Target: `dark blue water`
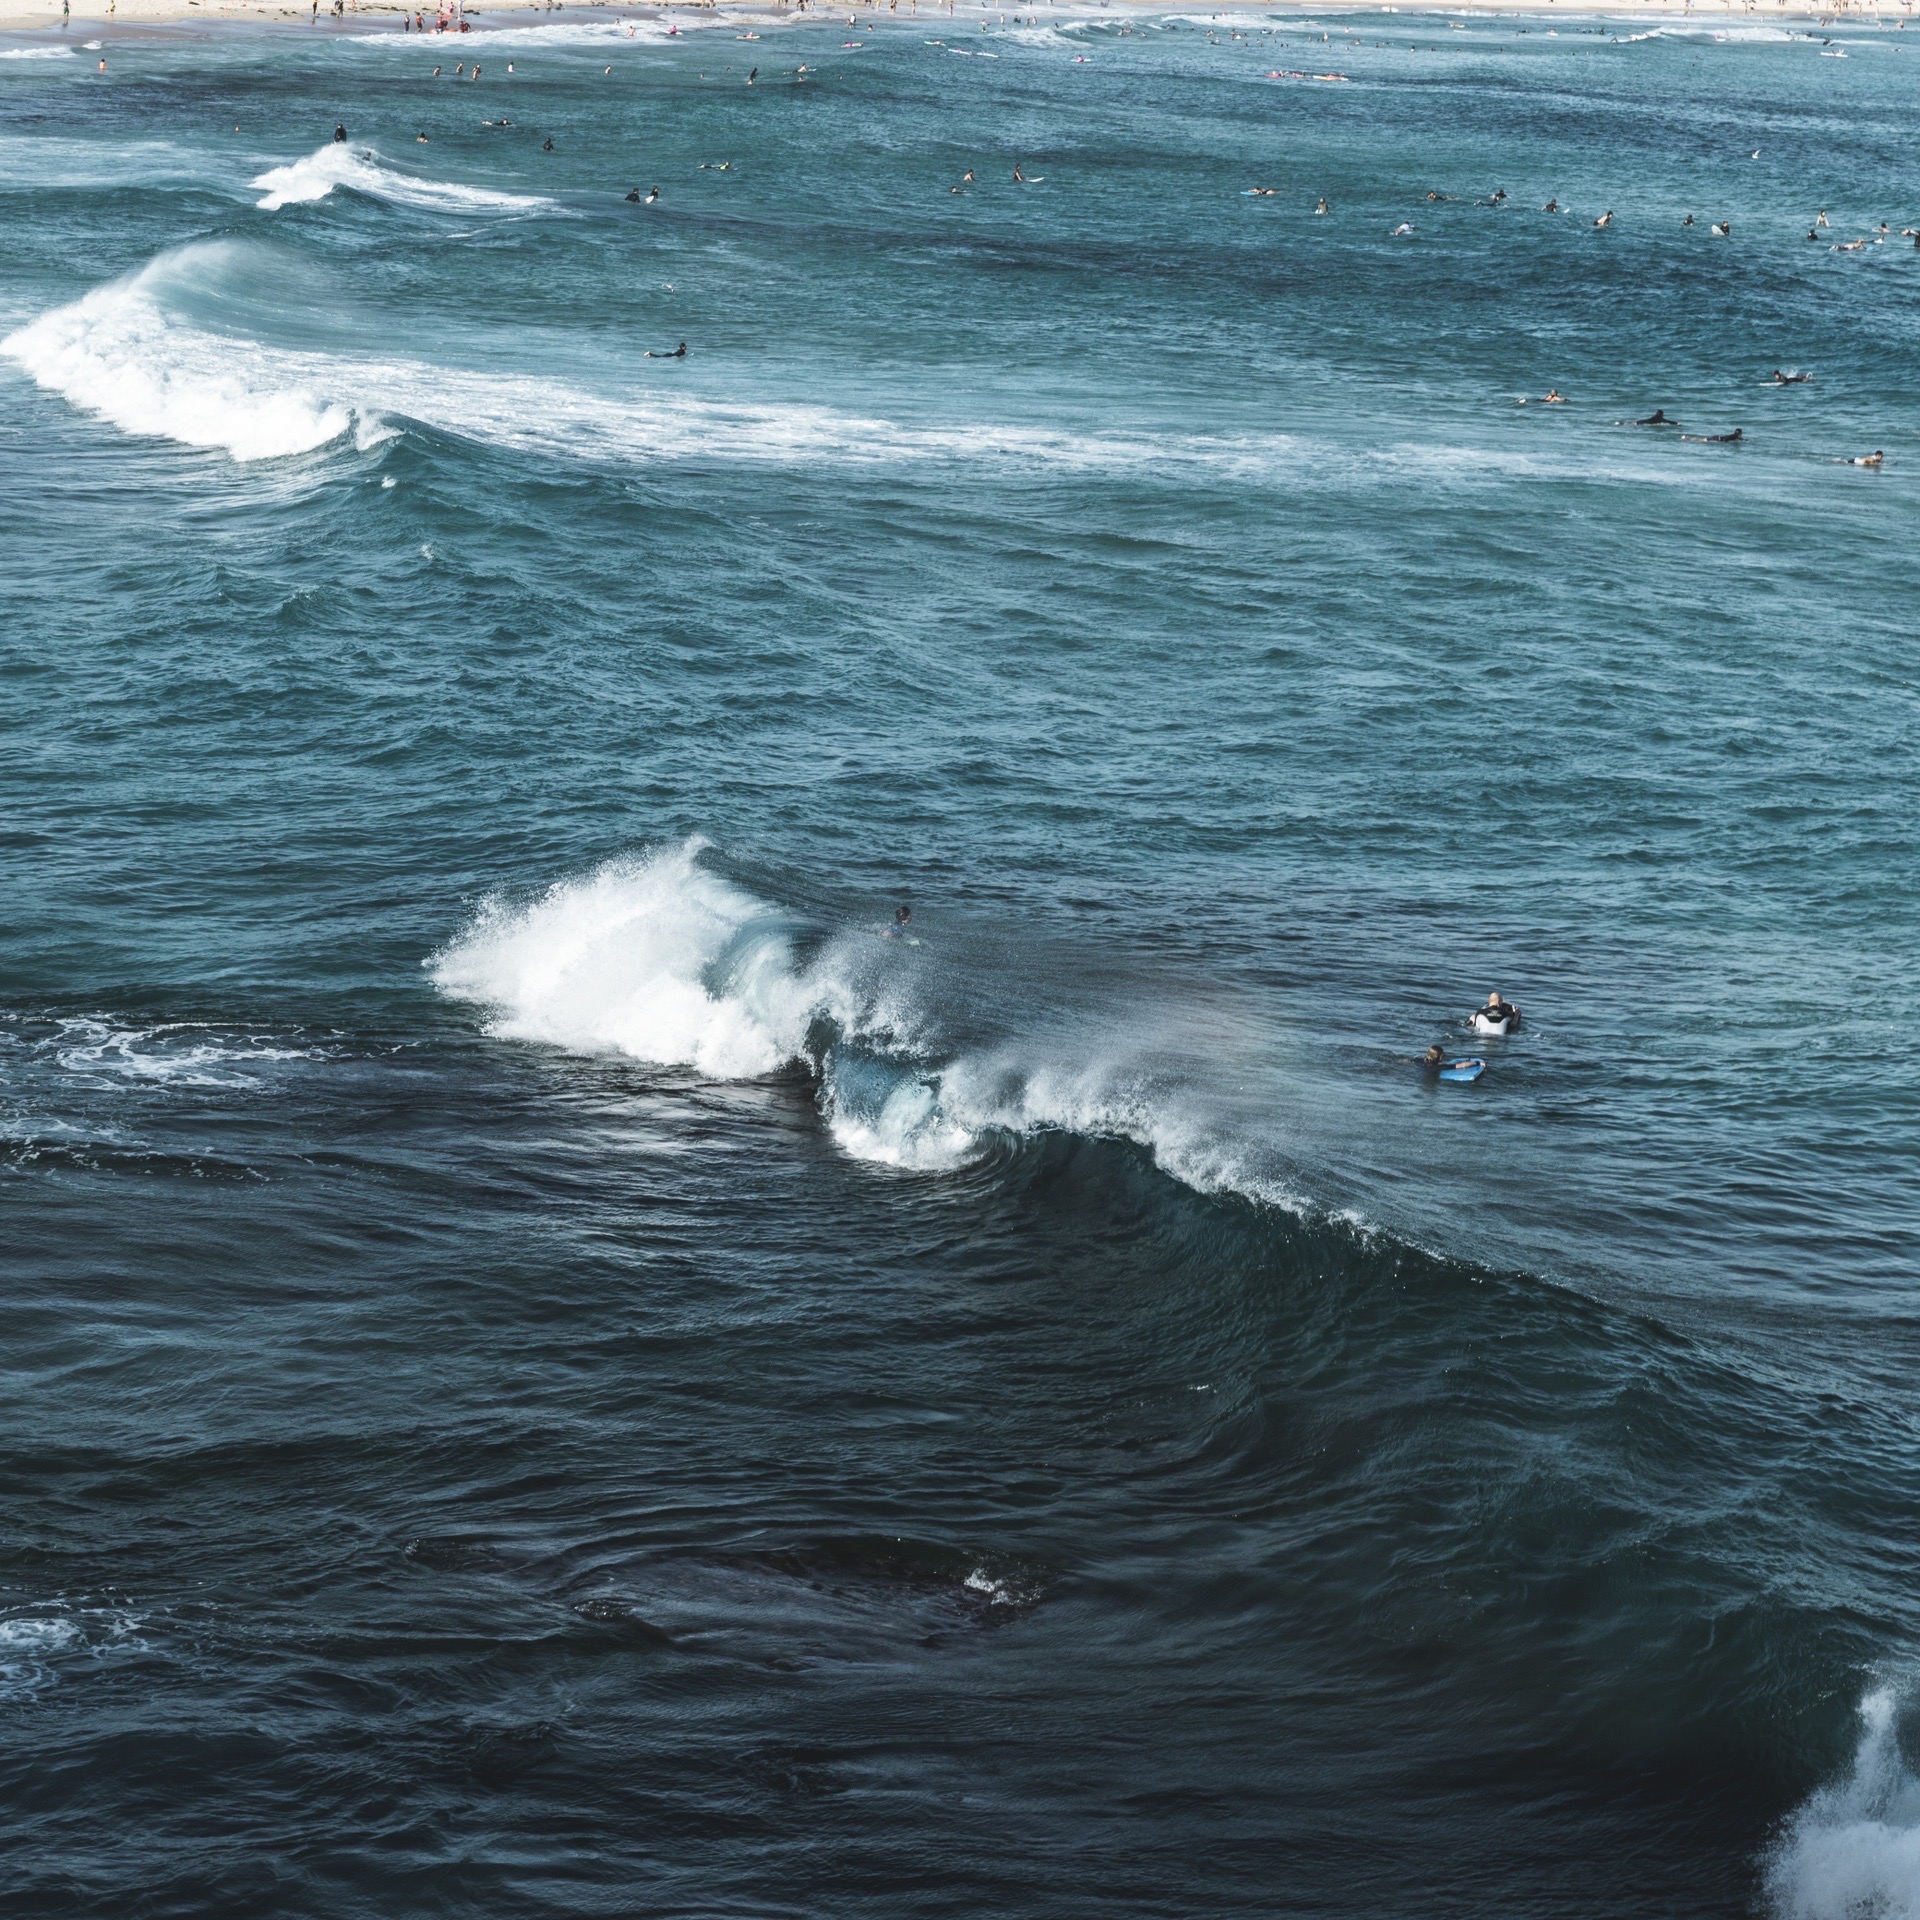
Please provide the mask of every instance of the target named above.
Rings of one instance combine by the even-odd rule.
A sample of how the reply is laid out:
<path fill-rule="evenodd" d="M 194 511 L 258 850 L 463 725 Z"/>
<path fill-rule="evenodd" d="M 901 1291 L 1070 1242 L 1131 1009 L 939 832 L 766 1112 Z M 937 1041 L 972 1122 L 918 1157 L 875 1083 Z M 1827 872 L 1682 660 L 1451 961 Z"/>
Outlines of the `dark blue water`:
<path fill-rule="evenodd" d="M 1916 1422 L 1916 616 L 1920 173 L 1904 32 L 1378 16 L 1012 22 L 931 13 L 830 26 L 596 20 L 420 41 L 379 32 L 116 36 L 105 51 L 0 60 L 0 1193 L 5 1245 L 0 1757 L 10 1901 L 31 1914 L 1911 1914 L 1920 1900 Z M 1413 1063 L 1429 1042 L 1488 1062 L 1475 1086 L 1437 1085 Z M 1495 987 L 1524 1008 L 1518 1034 L 1475 1037 L 1463 1017 Z"/>

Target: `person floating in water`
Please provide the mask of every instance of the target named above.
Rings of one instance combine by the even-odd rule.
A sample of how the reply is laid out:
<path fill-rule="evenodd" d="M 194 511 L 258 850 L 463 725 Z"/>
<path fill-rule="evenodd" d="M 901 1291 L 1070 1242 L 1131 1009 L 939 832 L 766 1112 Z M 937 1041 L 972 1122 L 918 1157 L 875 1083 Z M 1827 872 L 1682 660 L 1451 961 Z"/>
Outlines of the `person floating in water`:
<path fill-rule="evenodd" d="M 1878 468 L 1884 463 L 1884 453 L 1879 449 L 1869 455 L 1854 457 L 1847 463 L 1862 467 Z"/>
<path fill-rule="evenodd" d="M 639 203 L 641 199 L 640 191 L 637 186 L 629 190 L 625 198 L 628 203 Z"/>
<path fill-rule="evenodd" d="M 656 204 L 660 196 L 660 188 L 656 185 L 650 188 L 645 200 L 646 205 Z"/>
<path fill-rule="evenodd" d="M 1445 1062 L 1445 1055 L 1441 1047 L 1436 1044 L 1429 1046 L 1419 1063 L 1427 1072 L 1437 1072 Z"/>
<path fill-rule="evenodd" d="M 542 151 L 551 153 L 554 149 L 552 140 L 549 136 L 544 139 Z"/>
<path fill-rule="evenodd" d="M 1681 423 L 1666 416 L 1663 409 L 1657 409 L 1650 415 L 1624 424 L 1644 425 L 1655 427 L 1678 427 Z"/>
<path fill-rule="evenodd" d="M 1730 432 L 1716 435 L 1702 435 L 1682 433 L 1681 438 L 1686 441 L 1707 444 L 1729 444 L 1738 443 L 1743 440 L 1743 429 L 1737 428 Z"/>
<path fill-rule="evenodd" d="M 1609 210 L 1595 220 L 1593 225 L 1597 228 L 1605 228 L 1610 226 L 1614 217 L 1613 212 Z"/>
<path fill-rule="evenodd" d="M 1556 214 L 1559 210 L 1556 196 L 1543 205 L 1540 211 Z"/>
<path fill-rule="evenodd" d="M 333 136 L 334 143 L 345 143 L 348 137 L 344 124 L 336 124 Z"/>
<path fill-rule="evenodd" d="M 1521 1023 L 1521 1013 L 1517 1006 L 1504 1000 L 1497 989 L 1489 992 L 1486 1004 L 1470 1015 L 1469 1024 L 1479 1032 L 1499 1034 L 1515 1031 Z"/>
<path fill-rule="evenodd" d="M 911 907 L 905 904 L 896 907 L 892 924 L 883 931 L 882 937 L 897 940 L 905 939 L 911 918 Z"/>
<path fill-rule="evenodd" d="M 1809 372 L 1788 372 L 1776 369 L 1771 377 L 1772 384 L 1781 387 L 1809 382 L 1813 377 Z"/>
<path fill-rule="evenodd" d="M 655 358 L 669 358 L 684 359 L 687 355 L 687 345 L 683 340 L 674 350 L 664 351 L 646 350 L 642 357 Z"/>

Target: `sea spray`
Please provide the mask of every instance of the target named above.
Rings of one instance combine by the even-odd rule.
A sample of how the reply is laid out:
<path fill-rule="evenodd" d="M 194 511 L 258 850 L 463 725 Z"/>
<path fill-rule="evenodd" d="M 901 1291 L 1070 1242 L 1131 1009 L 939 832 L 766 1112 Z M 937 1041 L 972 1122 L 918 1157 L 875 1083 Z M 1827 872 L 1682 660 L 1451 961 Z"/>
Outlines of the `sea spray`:
<path fill-rule="evenodd" d="M 1881 1684 L 1859 1703 L 1860 1734 L 1848 1773 L 1817 1791 L 1790 1818 L 1767 1859 L 1766 1890 L 1776 1920 L 1915 1920 L 1920 1914 L 1920 1785 L 1903 1756 L 1896 1728 L 1901 1699 L 1894 1687 Z"/>

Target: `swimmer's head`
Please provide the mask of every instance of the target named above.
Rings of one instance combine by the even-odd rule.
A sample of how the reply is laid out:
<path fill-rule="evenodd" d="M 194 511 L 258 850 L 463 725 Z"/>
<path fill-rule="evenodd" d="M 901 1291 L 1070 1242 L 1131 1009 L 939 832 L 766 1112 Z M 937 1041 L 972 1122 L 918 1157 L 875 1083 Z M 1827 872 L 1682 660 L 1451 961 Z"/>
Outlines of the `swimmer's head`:
<path fill-rule="evenodd" d="M 1443 1056 L 1441 1048 L 1437 1044 L 1429 1046 L 1424 1057 L 1426 1064 L 1437 1065 L 1441 1063 Z"/>
<path fill-rule="evenodd" d="M 903 904 L 896 908 L 894 918 L 896 925 L 905 925 L 911 918 L 911 907 Z"/>
<path fill-rule="evenodd" d="M 1490 1007 L 1497 1006 L 1501 1003 L 1501 996 L 1498 989 L 1489 992 L 1487 1003 Z"/>

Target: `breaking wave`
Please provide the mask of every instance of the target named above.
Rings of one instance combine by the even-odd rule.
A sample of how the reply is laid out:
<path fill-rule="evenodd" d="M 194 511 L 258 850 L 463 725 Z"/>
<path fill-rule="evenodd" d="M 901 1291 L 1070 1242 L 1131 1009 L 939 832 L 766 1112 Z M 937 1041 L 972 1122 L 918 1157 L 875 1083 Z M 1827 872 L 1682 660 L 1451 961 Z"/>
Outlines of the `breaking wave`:
<path fill-rule="evenodd" d="M 817 1076 L 820 1109 L 834 1140 L 854 1159 L 903 1170 L 947 1173 L 981 1157 L 997 1140 L 1050 1131 L 1135 1141 L 1171 1175 L 1202 1192 L 1229 1190 L 1298 1210 L 1303 1204 L 1227 1117 L 1212 1115 L 1182 1076 L 1178 1060 L 1149 1046 L 1079 1048 L 1056 1037 L 1017 1031 L 986 1044 L 953 1044 L 922 954 L 858 927 L 823 937 L 710 869 L 698 839 L 561 882 L 528 904 L 491 900 L 453 943 L 426 963 L 444 995 L 485 1009 L 491 1035 L 688 1069 L 715 1079 L 750 1079 L 800 1065 Z"/>
<path fill-rule="evenodd" d="M 264 193 L 257 206 L 268 211 L 319 201 L 343 186 L 392 203 L 427 210 L 454 212 L 521 212 L 551 208 L 557 204 L 545 197 L 502 192 L 412 176 L 383 165 L 370 149 L 356 149 L 344 142 L 331 142 L 299 160 L 267 170 L 249 183 Z"/>

